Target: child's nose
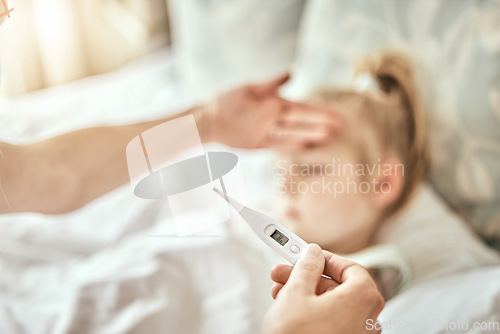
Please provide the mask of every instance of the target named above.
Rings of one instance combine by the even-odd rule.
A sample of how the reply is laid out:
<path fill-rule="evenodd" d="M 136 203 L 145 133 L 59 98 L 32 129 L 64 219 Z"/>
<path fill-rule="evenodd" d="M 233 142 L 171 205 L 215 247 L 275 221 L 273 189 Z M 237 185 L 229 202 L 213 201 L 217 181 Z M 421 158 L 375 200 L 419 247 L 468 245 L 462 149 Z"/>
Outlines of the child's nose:
<path fill-rule="evenodd" d="M 286 191 L 285 192 L 285 196 L 291 197 L 295 197 L 299 194 L 298 187 L 298 183 L 300 182 L 300 178 L 298 176 L 288 175 L 285 179 L 285 187 Z"/>

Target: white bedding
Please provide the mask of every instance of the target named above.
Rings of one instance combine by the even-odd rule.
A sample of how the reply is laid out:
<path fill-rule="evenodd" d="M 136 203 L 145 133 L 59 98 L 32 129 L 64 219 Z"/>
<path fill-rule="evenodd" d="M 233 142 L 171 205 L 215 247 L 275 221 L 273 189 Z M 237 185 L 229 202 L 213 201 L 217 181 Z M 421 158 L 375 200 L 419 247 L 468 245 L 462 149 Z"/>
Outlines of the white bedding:
<path fill-rule="evenodd" d="M 267 255 L 233 237 L 189 238 L 181 239 L 163 238 L 171 225 L 166 208 L 161 202 L 142 202 L 129 194 L 128 188 L 122 188 L 102 198 L 76 213 L 59 217 L 31 215 L 9 215 L 1 218 L 2 248 L 0 298 L 0 332 L 5 333 L 151 333 L 157 332 L 178 333 L 256 333 L 261 319 L 271 300 L 269 294 L 270 283 L 267 273 L 271 262 L 264 260 Z"/>
<path fill-rule="evenodd" d="M 442 333 L 457 334 L 467 333 L 472 334 L 500 334 L 500 266 L 479 268 L 472 271 L 458 273 L 454 275 L 440 278 L 416 285 L 388 302 L 379 319 L 383 334 L 397 334 L 401 333 L 410 334 L 438 334 Z"/>

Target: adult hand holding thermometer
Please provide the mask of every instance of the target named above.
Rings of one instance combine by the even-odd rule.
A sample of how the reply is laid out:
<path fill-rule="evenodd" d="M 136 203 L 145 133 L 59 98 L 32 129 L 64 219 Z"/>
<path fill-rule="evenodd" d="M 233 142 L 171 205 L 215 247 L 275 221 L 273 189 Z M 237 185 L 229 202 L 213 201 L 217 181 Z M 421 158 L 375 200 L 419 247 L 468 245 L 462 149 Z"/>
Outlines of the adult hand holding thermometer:
<path fill-rule="evenodd" d="M 308 244 L 303 240 L 276 220 L 257 211 L 251 209 L 239 203 L 222 192 L 218 189 L 214 188 L 213 190 L 227 201 L 241 216 L 261 240 L 278 253 L 290 263 L 295 264 L 297 260 L 306 249 Z"/>
<path fill-rule="evenodd" d="M 263 321 L 262 333 L 269 334 L 285 333 L 290 334 L 341 334 L 380 333 L 380 327 L 376 326 L 378 316 L 384 305 L 384 300 L 371 276 L 363 267 L 352 261 L 323 250 L 316 244 L 309 244 L 305 253 L 294 267 L 280 263 L 271 270 L 271 278 L 275 282 L 272 292 L 273 296 L 276 300 L 268 311 Z M 332 279 L 322 278 L 323 273 Z"/>
<path fill-rule="evenodd" d="M 292 264 L 296 264 L 298 259 L 302 258 L 295 268 L 282 264 L 274 267 L 271 273 L 271 277 L 275 283 L 272 290 L 272 294 L 276 301 L 266 315 L 263 324 L 263 333 L 287 333 L 291 334 L 314 333 L 344 334 L 357 333 L 381 333 L 378 329 L 366 328 L 367 320 L 375 322 L 385 303 L 374 282 L 366 270 L 356 263 L 322 250 L 315 244 L 309 244 L 275 220 L 261 213 L 242 205 L 219 190 L 213 189 L 228 202 L 242 217 L 260 238 L 264 242 Z M 345 303 L 351 305 L 346 308 Z M 350 301 L 345 301 L 346 296 Z"/>

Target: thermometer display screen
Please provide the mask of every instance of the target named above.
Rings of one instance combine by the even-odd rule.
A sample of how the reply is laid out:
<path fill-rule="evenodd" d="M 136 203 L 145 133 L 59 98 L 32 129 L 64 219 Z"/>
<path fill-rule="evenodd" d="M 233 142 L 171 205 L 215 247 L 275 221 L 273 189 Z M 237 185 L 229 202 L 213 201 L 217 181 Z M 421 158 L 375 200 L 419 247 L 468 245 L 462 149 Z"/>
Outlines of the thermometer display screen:
<path fill-rule="evenodd" d="M 289 238 L 288 238 L 279 231 L 277 229 L 271 234 L 271 238 L 272 238 L 281 245 L 284 246 L 289 240 Z"/>

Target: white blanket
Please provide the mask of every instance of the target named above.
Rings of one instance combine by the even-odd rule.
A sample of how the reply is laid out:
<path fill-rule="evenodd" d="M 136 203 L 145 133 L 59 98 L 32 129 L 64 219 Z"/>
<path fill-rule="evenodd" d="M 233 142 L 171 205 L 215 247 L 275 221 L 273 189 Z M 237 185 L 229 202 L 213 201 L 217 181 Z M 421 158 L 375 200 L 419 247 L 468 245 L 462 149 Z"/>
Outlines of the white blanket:
<path fill-rule="evenodd" d="M 175 238 L 169 237 L 173 223 L 168 217 L 168 209 L 163 202 L 146 202 L 132 197 L 128 188 L 122 188 L 100 199 L 74 214 L 56 217 L 29 214 L 4 216 L 1 220 L 2 246 L 0 297 L 0 332 L 5 333 L 145 333 L 161 332 L 176 333 L 256 333 L 260 325 L 260 320 L 271 301 L 269 294 L 271 284 L 267 274 L 273 261 L 266 261 L 266 248 L 260 251 L 249 242 L 236 237 Z"/>

